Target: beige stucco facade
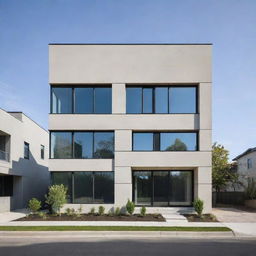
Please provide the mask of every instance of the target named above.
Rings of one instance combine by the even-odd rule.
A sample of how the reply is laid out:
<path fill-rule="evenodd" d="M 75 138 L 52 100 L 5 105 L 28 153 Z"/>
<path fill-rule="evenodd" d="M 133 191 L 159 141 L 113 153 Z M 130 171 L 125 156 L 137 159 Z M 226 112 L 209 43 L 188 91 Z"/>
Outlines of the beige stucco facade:
<path fill-rule="evenodd" d="M 36 197 L 39 199 L 44 199 L 44 194 L 46 193 L 49 182 L 48 159 L 48 132 L 36 124 L 36 123 L 21 112 L 7 112 L 1 109 L 0 110 L 0 136 L 5 145 L 1 144 L 6 150 L 1 150 L 0 165 L 0 176 L 13 176 L 13 196 L 0 196 L 0 211 L 8 211 L 11 209 L 15 209 L 27 207 L 27 203 L 32 197 Z M 29 159 L 24 159 L 24 142 L 29 143 Z M 41 145 L 45 146 L 44 159 L 41 159 Z"/>
<path fill-rule="evenodd" d="M 102 84 L 112 84 L 112 115 L 96 114 L 49 114 L 49 130 L 104 130 L 115 131 L 115 155 L 113 160 L 107 159 L 49 159 L 49 171 L 114 171 L 115 179 L 115 198 L 114 205 L 120 207 L 126 204 L 128 198 L 132 200 L 132 170 L 193 170 L 194 175 L 193 188 L 195 198 L 203 199 L 205 204 L 205 212 L 211 212 L 212 203 L 211 198 L 212 189 L 211 184 L 211 145 L 212 125 L 211 94 L 212 87 L 211 80 L 211 45 L 204 45 L 49 45 L 49 83 L 55 86 L 81 84 L 98 86 Z M 148 84 L 159 85 L 196 85 L 198 89 L 198 112 L 194 114 L 126 114 L 126 86 L 131 84 L 142 85 Z M 199 137 L 198 151 L 190 152 L 132 152 L 132 131 L 198 131 Z M 86 210 L 93 205 L 85 205 Z M 107 204 L 106 209 L 112 206 Z"/>

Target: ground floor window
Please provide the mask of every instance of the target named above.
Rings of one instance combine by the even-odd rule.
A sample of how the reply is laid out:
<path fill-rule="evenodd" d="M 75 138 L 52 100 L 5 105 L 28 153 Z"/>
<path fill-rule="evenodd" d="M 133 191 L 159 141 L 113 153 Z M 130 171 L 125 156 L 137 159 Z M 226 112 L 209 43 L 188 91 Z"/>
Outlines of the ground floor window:
<path fill-rule="evenodd" d="M 0 196 L 4 197 L 5 196 L 12 196 L 13 194 L 13 176 L 7 175 L 0 175 Z"/>
<path fill-rule="evenodd" d="M 103 203 L 106 204 L 110 203 L 114 203 L 114 172 L 52 172 L 52 184 L 63 184 L 68 188 L 67 197 L 68 203 L 81 204 L 99 204 Z"/>
<path fill-rule="evenodd" d="M 188 206 L 192 205 L 193 193 L 193 171 L 184 171 L 176 170 L 178 171 L 171 170 L 173 171 L 133 171 L 133 199 L 136 205 L 161 206 Z"/>

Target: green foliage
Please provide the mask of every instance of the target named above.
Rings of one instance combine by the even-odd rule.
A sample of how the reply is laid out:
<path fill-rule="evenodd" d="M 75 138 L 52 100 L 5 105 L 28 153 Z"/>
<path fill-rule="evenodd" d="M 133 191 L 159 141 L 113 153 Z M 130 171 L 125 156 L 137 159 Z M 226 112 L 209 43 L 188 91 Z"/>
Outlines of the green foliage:
<path fill-rule="evenodd" d="M 135 207 L 134 203 L 128 199 L 128 201 L 126 205 L 126 211 L 131 215 L 134 213 Z"/>
<path fill-rule="evenodd" d="M 237 184 L 239 184 L 238 175 L 238 174 L 233 172 L 231 167 L 233 166 L 228 162 L 228 158 L 229 152 L 222 145 L 218 144 L 215 142 L 212 147 L 212 183 L 213 187 L 217 192 L 225 188 L 228 184 L 232 185 Z"/>
<path fill-rule="evenodd" d="M 29 210 L 32 211 L 33 215 L 34 214 L 41 208 L 41 203 L 38 199 L 34 198 L 33 197 L 30 201 L 29 199 L 28 206 Z"/>
<path fill-rule="evenodd" d="M 52 211 L 56 214 L 60 214 L 60 211 L 64 204 L 67 202 L 66 199 L 67 188 L 62 184 L 60 185 L 53 185 L 49 187 L 48 195 L 46 195 L 46 203 L 48 203 L 51 207 Z"/>
<path fill-rule="evenodd" d="M 95 214 L 95 207 L 93 207 L 91 208 L 89 213 L 93 215 Z"/>
<path fill-rule="evenodd" d="M 141 216 L 145 216 L 146 214 L 146 207 L 144 206 L 142 206 L 140 210 L 140 214 Z"/>
<path fill-rule="evenodd" d="M 166 151 L 186 151 L 187 149 L 187 148 L 186 144 L 181 141 L 181 140 L 177 138 L 177 140 L 176 138 L 174 144 L 166 148 Z"/>
<path fill-rule="evenodd" d="M 47 219 L 47 214 L 46 213 L 41 211 L 42 212 L 38 212 L 38 216 L 44 219 Z"/>
<path fill-rule="evenodd" d="M 66 215 L 69 216 L 75 216 L 76 214 L 75 209 L 73 208 L 66 208 L 65 211 Z"/>
<path fill-rule="evenodd" d="M 250 176 L 247 181 L 247 187 L 245 189 L 245 195 L 248 200 L 251 200 L 256 199 L 256 182 L 254 178 L 250 178 Z"/>
<path fill-rule="evenodd" d="M 204 206 L 204 201 L 198 198 L 199 199 L 196 199 L 193 203 L 194 208 L 198 215 L 201 217 L 202 215 L 203 210 Z"/>
<path fill-rule="evenodd" d="M 101 206 L 99 206 L 98 211 L 99 216 L 100 215 L 104 215 L 105 209 L 105 207 Z"/>
<path fill-rule="evenodd" d="M 120 207 L 116 207 L 114 214 L 116 216 L 120 216 L 121 215 L 121 211 Z"/>

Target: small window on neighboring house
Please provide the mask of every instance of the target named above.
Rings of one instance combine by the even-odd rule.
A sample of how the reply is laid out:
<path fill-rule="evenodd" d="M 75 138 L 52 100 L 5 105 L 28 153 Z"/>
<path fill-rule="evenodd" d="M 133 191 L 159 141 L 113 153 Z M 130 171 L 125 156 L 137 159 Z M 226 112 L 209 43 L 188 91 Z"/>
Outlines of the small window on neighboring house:
<path fill-rule="evenodd" d="M 45 149 L 44 145 L 41 145 L 41 159 L 44 159 L 44 153 Z"/>
<path fill-rule="evenodd" d="M 29 159 L 29 143 L 25 142 L 24 143 L 24 157 L 25 159 Z"/>
<path fill-rule="evenodd" d="M 252 167 L 252 159 L 247 159 L 247 169 L 253 168 Z"/>

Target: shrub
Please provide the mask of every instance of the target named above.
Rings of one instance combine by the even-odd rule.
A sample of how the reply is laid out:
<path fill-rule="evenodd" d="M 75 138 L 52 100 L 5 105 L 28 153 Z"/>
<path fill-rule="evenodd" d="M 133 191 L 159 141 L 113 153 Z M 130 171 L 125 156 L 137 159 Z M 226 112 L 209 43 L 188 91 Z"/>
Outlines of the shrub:
<path fill-rule="evenodd" d="M 114 214 L 117 216 L 120 216 L 121 214 L 121 210 L 118 206 L 115 210 Z"/>
<path fill-rule="evenodd" d="M 204 201 L 198 198 L 198 199 L 195 200 L 193 204 L 195 210 L 199 216 L 200 218 L 202 215 L 202 214 L 204 206 Z"/>
<path fill-rule="evenodd" d="M 108 212 L 108 216 L 114 216 L 114 212 L 112 207 Z"/>
<path fill-rule="evenodd" d="M 39 211 L 38 216 L 44 219 L 47 219 L 47 216 L 45 212 L 40 212 Z"/>
<path fill-rule="evenodd" d="M 98 214 L 101 215 L 103 215 L 105 211 L 105 207 L 101 206 L 99 206 L 98 210 Z"/>
<path fill-rule="evenodd" d="M 68 217 L 69 216 L 74 216 L 75 214 L 75 209 L 73 208 L 66 208 L 65 211 Z"/>
<path fill-rule="evenodd" d="M 41 208 L 41 202 L 35 198 L 31 198 L 33 199 L 29 200 L 28 205 L 29 210 L 32 211 L 33 215 L 34 214 Z"/>
<path fill-rule="evenodd" d="M 146 214 L 146 207 L 144 206 L 142 207 L 141 207 L 140 211 L 140 215 L 143 216 L 147 215 Z"/>
<path fill-rule="evenodd" d="M 95 214 L 95 207 L 93 207 L 91 208 L 89 213 L 93 215 Z"/>
<path fill-rule="evenodd" d="M 66 202 L 66 198 L 67 188 L 62 184 L 60 185 L 53 185 L 49 187 L 49 191 L 47 196 L 46 194 L 46 203 L 47 203 L 51 206 L 52 212 L 56 214 L 60 214 L 60 210 L 67 201 Z"/>
<path fill-rule="evenodd" d="M 132 215 L 134 213 L 135 207 L 134 203 L 128 199 L 128 201 L 126 205 L 126 209 L 129 214 Z"/>
<path fill-rule="evenodd" d="M 256 180 L 255 182 L 254 178 L 250 178 L 250 176 L 247 181 L 247 185 L 245 189 L 245 195 L 246 199 L 253 200 L 251 199 L 256 199 Z"/>

